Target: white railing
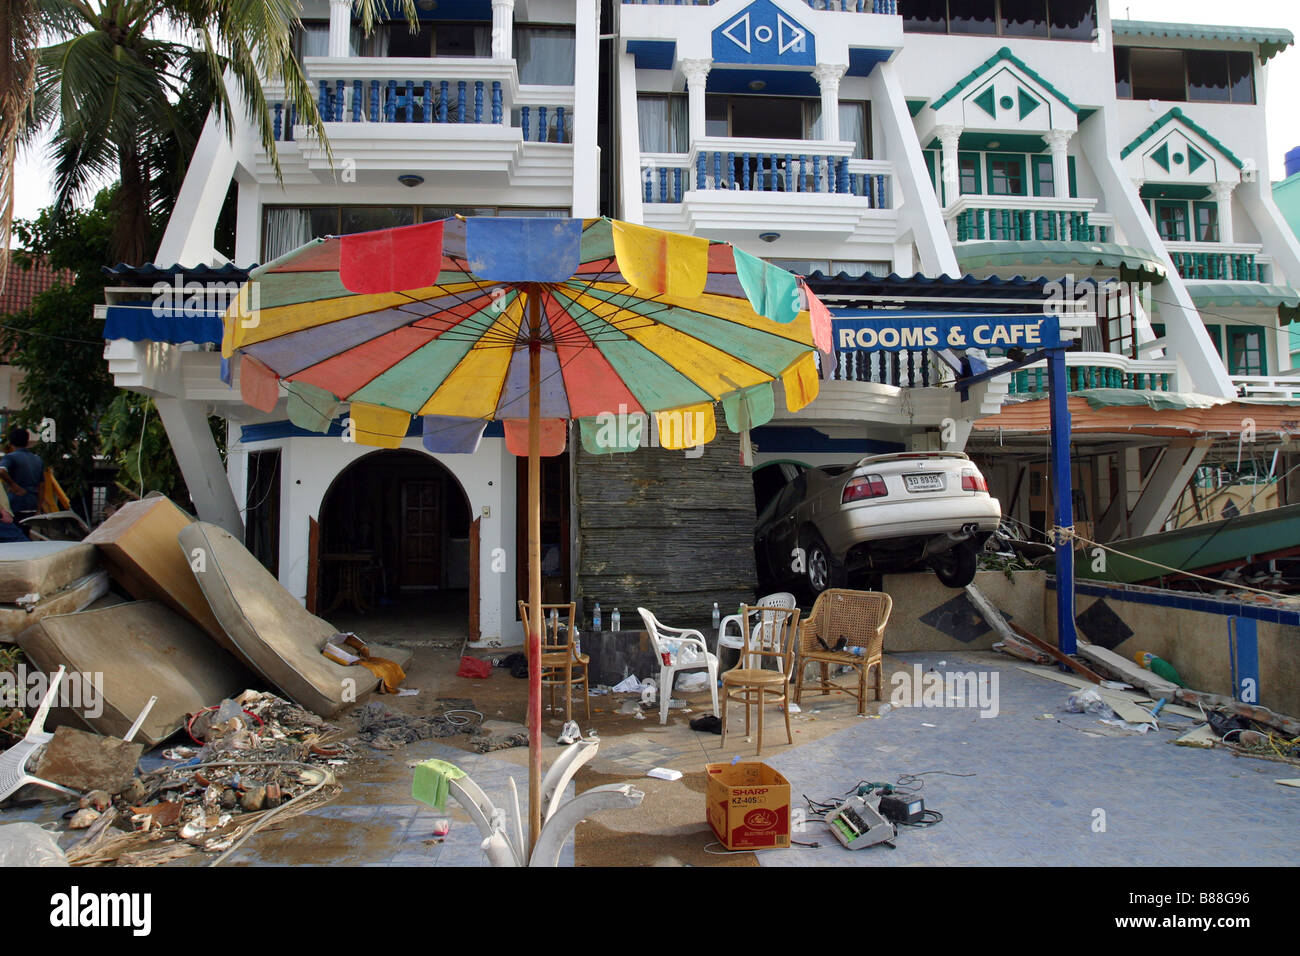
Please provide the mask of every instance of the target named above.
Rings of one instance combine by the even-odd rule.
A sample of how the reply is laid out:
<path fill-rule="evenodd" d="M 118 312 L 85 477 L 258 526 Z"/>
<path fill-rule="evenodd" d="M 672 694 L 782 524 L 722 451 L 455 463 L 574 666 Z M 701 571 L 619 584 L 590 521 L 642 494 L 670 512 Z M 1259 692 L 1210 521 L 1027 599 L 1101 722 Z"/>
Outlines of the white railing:
<path fill-rule="evenodd" d="M 1231 380 L 1238 392 L 1239 397 L 1244 400 L 1265 402 L 1279 400 L 1291 400 L 1300 398 L 1300 369 L 1292 369 L 1273 375 L 1230 375 Z"/>

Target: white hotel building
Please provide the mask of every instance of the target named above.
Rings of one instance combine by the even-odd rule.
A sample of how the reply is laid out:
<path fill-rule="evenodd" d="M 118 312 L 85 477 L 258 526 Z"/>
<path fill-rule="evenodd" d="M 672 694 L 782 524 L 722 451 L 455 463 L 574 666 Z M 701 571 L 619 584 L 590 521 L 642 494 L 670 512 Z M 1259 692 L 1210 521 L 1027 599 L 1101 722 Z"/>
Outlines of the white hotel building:
<path fill-rule="evenodd" d="M 1300 396 L 1283 323 L 1300 305 L 1300 246 L 1272 202 L 1264 106 L 1268 63 L 1293 43 L 1288 31 L 1114 20 L 1108 0 L 727 0 L 681 3 L 574 0 L 419 0 L 420 32 L 397 20 L 362 38 L 346 0 L 303 0 L 300 58 L 325 118 L 335 165 L 281 97 L 273 96 L 280 180 L 251 125 L 205 130 L 155 262 L 162 268 L 225 265 L 213 248 L 217 219 L 230 190 L 237 213 L 235 269 L 266 261 L 313 237 L 463 215 L 611 216 L 727 241 L 803 274 L 822 274 L 821 293 L 831 307 L 853 301 L 858 276 L 1036 277 L 1134 281 L 1101 299 L 1099 318 L 1068 355 L 1072 390 L 1121 389 L 1269 401 Z M 484 638 L 514 636 L 517 575 L 465 572 L 471 547 L 485 570 L 495 553 L 516 554 L 519 467 L 492 429 L 474 455 L 433 457 L 413 435 L 402 452 L 382 452 L 293 428 L 281 406 L 268 415 L 246 406 L 224 381 L 211 342 L 166 342 L 111 337 L 105 353 L 119 386 L 155 396 L 201 517 L 240 531 L 296 596 L 352 552 L 380 553 L 379 591 L 434 588 L 461 595 L 459 611 Z M 1034 368 L 975 387 L 964 403 L 939 357 L 923 352 L 899 361 L 839 355 L 817 402 L 754 433 L 758 463 L 792 459 L 813 465 L 903 447 L 965 447 L 973 423 L 1046 387 Z M 544 497 L 554 597 L 573 594 L 576 541 L 568 454 L 548 464 Z M 1145 467 L 1140 446 L 1076 447 L 1101 472 Z M 1029 460 L 1008 448 L 989 473 L 1007 508 Z M 143 299 L 154 278 L 146 270 L 128 274 L 104 311 Z M 205 424 L 208 413 L 229 421 L 228 462 L 224 473 Z M 1165 473 L 1190 474 L 1206 451 L 1196 444 L 1154 453 L 1179 457 Z"/>

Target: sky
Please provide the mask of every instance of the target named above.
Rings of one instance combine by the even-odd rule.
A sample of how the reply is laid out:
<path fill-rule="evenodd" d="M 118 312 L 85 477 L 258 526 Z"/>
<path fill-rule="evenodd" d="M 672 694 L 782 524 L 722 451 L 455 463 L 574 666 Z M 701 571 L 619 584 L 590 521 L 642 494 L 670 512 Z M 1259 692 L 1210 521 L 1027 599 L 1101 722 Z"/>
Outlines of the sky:
<path fill-rule="evenodd" d="M 1111 0 L 1111 18 L 1196 23 L 1219 25 L 1280 27 L 1289 29 L 1300 38 L 1300 4 L 1291 0 L 1238 0 L 1230 5 L 1218 0 Z M 1300 48 L 1293 46 L 1270 60 L 1268 66 L 1267 121 L 1268 125 L 1270 172 L 1274 181 L 1283 178 L 1283 157 L 1287 150 L 1300 145 L 1300 111 L 1295 105 L 1300 95 Z M 15 215 L 19 218 L 31 218 L 51 201 L 50 177 L 43 167 L 43 146 L 34 146 L 19 157 L 17 165 Z"/>

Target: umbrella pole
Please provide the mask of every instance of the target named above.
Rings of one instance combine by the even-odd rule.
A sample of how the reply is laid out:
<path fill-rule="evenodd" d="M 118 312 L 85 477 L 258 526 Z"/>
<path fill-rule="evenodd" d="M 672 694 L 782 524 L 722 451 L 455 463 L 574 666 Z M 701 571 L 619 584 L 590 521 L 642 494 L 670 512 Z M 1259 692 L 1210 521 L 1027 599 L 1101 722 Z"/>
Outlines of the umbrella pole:
<path fill-rule="evenodd" d="M 541 737 L 541 645 L 540 630 L 542 626 L 541 595 L 540 466 L 540 295 L 535 287 L 530 287 L 527 296 L 529 331 L 529 446 L 528 469 L 528 565 L 529 633 L 527 637 L 530 662 L 528 718 L 529 738 L 529 857 L 537 842 L 542 824 L 541 813 L 542 748 Z"/>

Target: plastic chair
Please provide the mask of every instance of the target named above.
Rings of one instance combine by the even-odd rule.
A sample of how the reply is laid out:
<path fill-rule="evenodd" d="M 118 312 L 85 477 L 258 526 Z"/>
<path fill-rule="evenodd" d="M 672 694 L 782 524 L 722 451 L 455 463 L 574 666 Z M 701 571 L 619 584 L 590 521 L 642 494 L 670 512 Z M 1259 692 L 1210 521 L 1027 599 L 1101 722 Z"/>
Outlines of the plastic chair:
<path fill-rule="evenodd" d="M 637 608 L 648 631 L 656 655 L 660 662 L 659 694 L 660 700 L 660 724 L 666 724 L 673 683 L 677 672 L 707 668 L 714 714 L 719 714 L 718 703 L 718 657 L 709 652 L 701 632 L 693 629 L 671 628 L 659 622 L 651 612 L 644 608 Z"/>
<path fill-rule="evenodd" d="M 795 643 L 800 613 L 797 608 L 764 608 L 747 638 L 741 652 L 741 665 L 723 673 L 724 712 L 722 716 L 722 745 L 725 749 L 728 705 L 734 700 L 745 704 L 746 737 L 750 732 L 750 707 L 758 707 L 757 755 L 761 755 L 763 736 L 763 712 L 765 703 L 778 703 L 783 706 L 788 742 L 793 744 L 789 715 L 789 687 L 795 660 Z M 762 661 L 769 658 L 777 664 L 775 669 L 762 668 Z"/>
<path fill-rule="evenodd" d="M 575 604 L 542 604 L 543 625 L 541 635 L 541 684 L 550 688 L 551 714 L 555 714 L 555 695 L 557 687 L 564 686 L 566 708 L 565 717 L 566 723 L 572 719 L 572 688 L 579 683 L 583 688 L 586 719 L 590 720 L 588 655 L 578 653 L 574 635 Z M 526 636 L 530 632 L 527 603 L 520 600 L 518 605 Z M 553 609 L 557 612 L 553 621 L 550 613 Z M 527 639 L 524 648 L 529 649 Z"/>
<path fill-rule="evenodd" d="M 825 695 L 835 691 L 857 698 L 859 715 L 865 713 L 866 681 L 872 669 L 876 670 L 874 686 L 876 699 L 880 701 L 883 691 L 883 637 L 892 608 L 892 598 L 885 593 L 847 589 L 828 589 L 818 596 L 811 612 L 801 626 L 794 702 L 800 703 L 807 663 L 820 664 L 820 680 L 815 686 Z M 832 664 L 852 667 L 858 674 L 857 692 L 830 680 L 829 668 Z M 848 648 L 862 648 L 862 655 L 851 653 Z M 836 651 L 842 639 L 843 649 Z"/>
<path fill-rule="evenodd" d="M 0 755 L 0 801 L 7 799 L 25 785 L 34 784 L 50 788 L 75 797 L 79 796 L 78 791 L 39 778 L 25 772 L 27 762 L 39 748 L 52 740 L 53 734 L 44 731 L 44 723 L 66 669 L 61 665 L 51 679 L 49 687 L 23 738 Z"/>
<path fill-rule="evenodd" d="M 733 614 L 725 617 L 719 622 L 718 639 L 719 656 L 723 647 L 739 651 L 744 646 L 745 632 L 748 626 L 752 626 L 752 621 L 747 620 L 747 624 L 742 624 L 741 614 Z M 789 592 L 777 592 L 761 597 L 756 606 L 750 606 L 750 616 L 756 609 L 771 608 L 794 608 L 798 605 L 795 595 Z"/>

